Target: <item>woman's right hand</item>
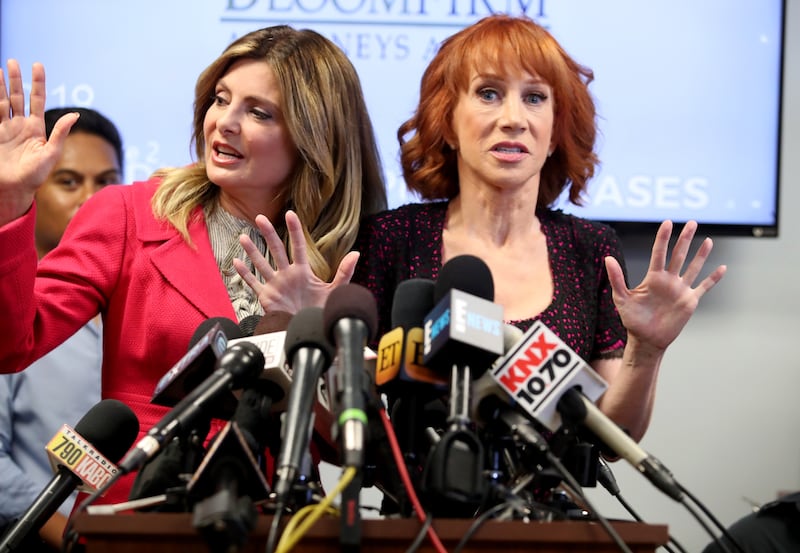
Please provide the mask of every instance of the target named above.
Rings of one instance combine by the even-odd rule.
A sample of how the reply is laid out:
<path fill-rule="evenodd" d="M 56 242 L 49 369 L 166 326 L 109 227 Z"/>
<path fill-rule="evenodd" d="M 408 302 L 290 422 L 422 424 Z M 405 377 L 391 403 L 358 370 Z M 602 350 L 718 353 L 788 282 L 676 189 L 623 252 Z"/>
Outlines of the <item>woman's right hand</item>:
<path fill-rule="evenodd" d="M 37 188 L 46 178 L 60 157 L 65 139 L 79 115 L 74 113 L 63 116 L 55 125 L 49 141 L 46 137 L 44 118 L 46 91 L 44 66 L 39 63 L 33 63 L 29 115 L 25 115 L 25 100 L 22 77 L 18 62 L 12 59 L 8 61 L 6 76 L 0 68 L 0 227 L 23 215 L 30 208 Z"/>

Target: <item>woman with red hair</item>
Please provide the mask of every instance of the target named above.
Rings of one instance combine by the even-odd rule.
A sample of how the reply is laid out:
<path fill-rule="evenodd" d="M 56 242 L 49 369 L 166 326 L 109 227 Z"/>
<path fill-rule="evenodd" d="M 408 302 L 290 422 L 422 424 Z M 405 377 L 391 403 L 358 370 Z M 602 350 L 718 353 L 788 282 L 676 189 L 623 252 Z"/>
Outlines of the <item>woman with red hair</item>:
<path fill-rule="evenodd" d="M 539 319 L 580 355 L 610 384 L 598 406 L 637 440 L 644 435 L 652 413 L 657 376 L 663 355 L 693 314 L 701 297 L 721 279 L 726 269 L 721 265 L 695 285 L 712 248 L 711 239 L 705 239 L 691 260 L 688 255 L 697 224 L 686 223 L 668 259 L 672 222 L 664 222 L 657 233 L 647 274 L 636 288 L 627 288 L 620 240 L 612 228 L 552 208 L 562 194 L 578 206 L 599 161 L 594 149 L 597 132 L 595 106 L 587 85 L 593 80 L 593 71 L 576 63 L 544 28 L 527 18 L 493 14 L 446 39 L 422 76 L 419 105 L 412 117 L 400 127 L 401 163 L 408 188 L 426 200 L 365 218 L 355 248 L 362 253 L 353 280 L 370 288 L 378 299 L 381 333 L 389 328 L 393 294 L 399 282 L 416 277 L 436 279 L 443 263 L 465 253 L 484 259 L 494 278 L 495 302 L 503 306 L 506 321 L 524 330 Z"/>

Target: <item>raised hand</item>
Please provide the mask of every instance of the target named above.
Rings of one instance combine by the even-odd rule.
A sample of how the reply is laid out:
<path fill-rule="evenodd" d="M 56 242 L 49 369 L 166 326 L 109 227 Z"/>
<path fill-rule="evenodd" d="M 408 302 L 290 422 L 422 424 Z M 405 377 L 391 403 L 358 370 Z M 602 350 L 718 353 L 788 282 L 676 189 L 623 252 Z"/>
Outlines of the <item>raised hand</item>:
<path fill-rule="evenodd" d="M 720 281 L 727 269 L 723 264 L 694 286 L 714 245 L 709 237 L 703 240 L 698 250 L 685 268 L 690 246 L 697 229 L 697 222 L 691 221 L 687 222 L 677 240 L 667 264 L 667 257 L 672 229 L 672 221 L 665 221 L 660 226 L 653 245 L 648 271 L 640 284 L 631 290 L 626 287 L 622 270 L 618 262 L 610 256 L 606 258 L 606 266 L 613 292 L 614 302 L 630 337 L 638 340 L 641 344 L 662 351 L 675 340 L 695 311 L 702 296 Z"/>
<path fill-rule="evenodd" d="M 22 76 L 18 62 L 12 59 L 7 64 L 7 86 L 6 77 L 0 68 L 0 227 L 22 215 L 31 207 L 36 189 L 45 179 L 59 158 L 65 139 L 79 115 L 75 114 L 64 115 L 55 125 L 49 142 L 46 137 L 44 118 L 46 89 L 44 67 L 39 63 L 33 63 L 31 89 L 29 106 L 30 114 L 26 116 Z"/>
<path fill-rule="evenodd" d="M 301 222 L 293 211 L 286 211 L 286 223 L 294 260 L 290 263 L 285 247 L 270 221 L 264 215 L 258 215 L 255 221 L 258 228 L 264 237 L 271 256 L 275 263 L 274 269 L 256 247 L 250 238 L 244 235 L 240 236 L 240 242 L 255 268 L 265 279 L 263 283 L 250 271 L 243 261 L 234 258 L 233 264 L 238 273 L 257 295 L 260 303 L 265 311 L 284 311 L 295 313 L 304 307 L 313 306 L 323 306 L 331 290 L 342 284 L 348 283 L 352 277 L 359 256 L 358 252 L 350 252 L 342 260 L 332 281 L 328 283 L 318 278 L 313 272 L 308 262 L 306 243 Z"/>

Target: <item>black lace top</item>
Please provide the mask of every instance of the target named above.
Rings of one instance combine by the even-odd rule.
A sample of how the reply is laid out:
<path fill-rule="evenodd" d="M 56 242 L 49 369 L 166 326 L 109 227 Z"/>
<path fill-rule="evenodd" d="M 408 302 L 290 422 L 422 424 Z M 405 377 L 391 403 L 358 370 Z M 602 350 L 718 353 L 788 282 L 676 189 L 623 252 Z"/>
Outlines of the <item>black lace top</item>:
<path fill-rule="evenodd" d="M 614 230 L 605 225 L 553 210 L 542 210 L 536 213 L 546 240 L 554 283 L 553 301 L 543 312 L 528 319 L 510 322 L 524 331 L 536 320 L 540 320 L 551 329 L 583 358 L 588 361 L 601 357 L 620 355 L 626 340 L 626 333 L 613 303 L 611 290 L 603 260 L 606 255 L 614 256 L 624 266 L 620 241 Z M 436 279 L 441 266 L 442 236 L 448 201 L 407 205 L 367 217 L 362 223 L 355 249 L 362 254 L 352 281 L 370 288 L 378 302 L 379 326 L 377 337 L 391 329 L 391 310 L 394 291 L 398 283 L 414 277 Z"/>

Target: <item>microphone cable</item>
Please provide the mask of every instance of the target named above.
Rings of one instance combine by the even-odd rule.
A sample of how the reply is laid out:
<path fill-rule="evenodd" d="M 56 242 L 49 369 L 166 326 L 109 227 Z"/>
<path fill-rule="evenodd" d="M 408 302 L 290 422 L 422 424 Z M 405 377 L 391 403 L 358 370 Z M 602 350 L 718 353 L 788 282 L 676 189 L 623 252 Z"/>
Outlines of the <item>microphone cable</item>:
<path fill-rule="evenodd" d="M 416 553 L 419 549 L 424 541 L 428 531 L 432 524 L 433 518 L 432 514 L 428 513 L 424 523 L 420 528 L 410 546 L 407 548 L 405 553 Z"/>
<path fill-rule="evenodd" d="M 339 480 L 331 493 L 327 494 L 320 503 L 305 506 L 301 509 L 291 518 L 278 543 L 275 553 L 288 553 L 307 532 L 310 527 L 325 513 L 338 514 L 338 510 L 331 506 L 333 499 L 340 495 L 355 477 L 358 471 L 356 467 L 349 466 L 345 468 Z"/>
<path fill-rule="evenodd" d="M 432 514 L 426 513 L 415 491 L 403 457 L 394 429 L 385 409 L 381 408 L 378 412 L 385 429 L 392 453 L 400 476 L 418 519 L 422 522 L 424 527 L 428 519 L 432 519 Z M 447 553 L 445 548 L 438 535 L 432 525 L 428 524 L 426 532 L 436 550 L 440 553 Z"/>
<path fill-rule="evenodd" d="M 636 522 L 645 522 L 643 519 L 623 497 L 614 475 L 608 463 L 600 456 L 598 459 L 598 480 L 602 485 L 611 495 L 617 499 L 624 508 L 632 517 Z M 675 539 L 672 535 L 668 534 L 668 541 L 681 553 L 687 553 L 686 549 Z M 667 544 L 660 546 L 669 553 L 674 553 L 673 549 Z"/>
<path fill-rule="evenodd" d="M 530 425 L 526 425 L 524 429 L 515 424 L 509 427 L 514 438 L 535 447 L 540 454 L 544 455 L 553 468 L 559 473 L 565 482 L 584 503 L 588 510 L 593 513 L 597 521 L 601 525 L 623 553 L 632 553 L 631 550 L 604 516 L 602 516 L 582 491 L 580 485 L 556 455 L 552 453 L 544 437 Z"/>
<path fill-rule="evenodd" d="M 705 505 L 694 496 L 691 492 L 678 482 L 678 486 L 685 496 L 681 502 L 684 506 L 713 539 L 720 549 L 726 553 L 732 553 L 723 540 L 720 540 L 702 517 L 685 499 L 689 498 L 721 532 L 724 537 L 734 546 L 734 549 L 740 553 L 746 553 L 741 545 L 729 532 Z"/>

